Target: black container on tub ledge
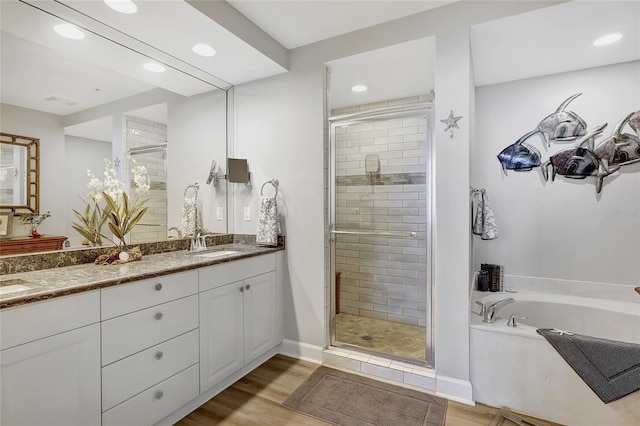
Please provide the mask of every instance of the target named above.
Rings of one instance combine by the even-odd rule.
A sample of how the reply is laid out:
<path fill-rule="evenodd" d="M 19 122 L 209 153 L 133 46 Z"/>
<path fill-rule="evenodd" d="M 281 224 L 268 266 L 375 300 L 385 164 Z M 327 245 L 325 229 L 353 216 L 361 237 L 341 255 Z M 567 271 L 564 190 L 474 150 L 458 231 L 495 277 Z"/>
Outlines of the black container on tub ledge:
<path fill-rule="evenodd" d="M 487 264 L 483 263 L 481 266 L 481 271 L 487 271 L 489 276 L 489 291 L 498 292 L 503 290 L 502 275 L 502 267 L 499 265 L 491 264 Z"/>

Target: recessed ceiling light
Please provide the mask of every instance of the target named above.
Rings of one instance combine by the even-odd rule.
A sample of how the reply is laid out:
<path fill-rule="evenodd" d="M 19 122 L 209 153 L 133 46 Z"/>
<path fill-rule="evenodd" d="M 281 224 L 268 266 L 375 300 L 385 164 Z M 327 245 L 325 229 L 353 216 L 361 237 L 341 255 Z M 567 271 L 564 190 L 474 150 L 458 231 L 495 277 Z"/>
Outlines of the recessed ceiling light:
<path fill-rule="evenodd" d="M 84 39 L 85 35 L 82 31 L 75 26 L 68 23 L 56 25 L 53 28 L 55 32 L 64 37 L 76 40 Z"/>
<path fill-rule="evenodd" d="M 216 50 L 212 47 L 209 45 L 205 43 L 198 43 L 200 44 L 195 44 L 192 48 L 193 52 L 201 56 L 210 57 L 215 55 L 216 54 Z"/>
<path fill-rule="evenodd" d="M 143 65 L 144 68 L 149 71 L 157 73 L 165 72 L 166 70 L 167 69 L 163 66 L 157 63 L 153 62 L 148 62 Z"/>
<path fill-rule="evenodd" d="M 620 40 L 623 36 L 621 33 L 611 33 L 602 36 L 596 39 L 593 43 L 594 46 L 603 46 L 611 44 L 616 42 Z"/>
<path fill-rule="evenodd" d="M 354 92 L 358 93 L 366 91 L 368 89 L 366 85 L 362 84 L 357 84 L 353 86 L 352 85 L 351 90 Z"/>
<path fill-rule="evenodd" d="M 137 12 L 137 7 L 133 1 L 129 0 L 104 0 L 105 4 L 114 10 L 119 11 L 117 12 L 128 14 L 132 14 Z"/>

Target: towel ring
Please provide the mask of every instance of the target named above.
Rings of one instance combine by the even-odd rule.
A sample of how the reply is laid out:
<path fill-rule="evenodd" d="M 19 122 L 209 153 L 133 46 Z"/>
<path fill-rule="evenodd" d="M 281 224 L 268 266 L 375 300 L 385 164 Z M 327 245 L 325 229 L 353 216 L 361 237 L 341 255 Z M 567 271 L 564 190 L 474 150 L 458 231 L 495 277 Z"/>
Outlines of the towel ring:
<path fill-rule="evenodd" d="M 196 183 L 192 185 L 188 185 L 185 189 L 184 194 L 185 198 L 189 189 L 193 188 L 195 192 L 195 197 L 193 198 L 197 199 L 199 189 L 199 185 L 200 184 Z"/>
<path fill-rule="evenodd" d="M 262 185 L 261 190 L 261 196 L 264 196 L 263 190 L 264 190 L 265 185 L 270 184 L 275 188 L 275 193 L 274 197 L 278 195 L 278 191 L 279 181 L 276 179 L 272 179 L 268 181 L 267 181 Z"/>

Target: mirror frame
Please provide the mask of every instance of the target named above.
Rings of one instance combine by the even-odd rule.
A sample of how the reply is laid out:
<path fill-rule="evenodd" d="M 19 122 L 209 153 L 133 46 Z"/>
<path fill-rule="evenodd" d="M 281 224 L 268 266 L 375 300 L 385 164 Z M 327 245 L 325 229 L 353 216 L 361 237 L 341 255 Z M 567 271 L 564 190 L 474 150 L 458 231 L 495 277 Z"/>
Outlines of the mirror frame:
<path fill-rule="evenodd" d="M 0 144 L 4 144 L 25 147 L 27 151 L 26 188 L 26 205 L 0 205 L 0 209 L 9 209 L 13 212 L 14 216 L 19 216 L 25 214 L 39 214 L 39 184 L 40 160 L 39 139 L 30 137 L 5 133 L 0 133 Z"/>

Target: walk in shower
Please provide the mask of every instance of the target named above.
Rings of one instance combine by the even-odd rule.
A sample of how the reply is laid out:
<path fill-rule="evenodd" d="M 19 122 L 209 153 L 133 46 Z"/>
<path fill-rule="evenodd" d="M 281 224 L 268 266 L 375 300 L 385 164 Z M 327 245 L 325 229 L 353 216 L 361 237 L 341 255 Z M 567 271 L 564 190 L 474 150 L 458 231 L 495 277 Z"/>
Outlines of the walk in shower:
<path fill-rule="evenodd" d="M 332 298 L 331 344 L 381 353 L 387 356 L 433 365 L 431 321 L 431 208 L 430 173 L 433 102 L 425 102 L 430 96 L 416 96 L 398 101 L 393 101 L 333 110 L 329 119 L 330 159 L 330 196 L 329 207 Z"/>

